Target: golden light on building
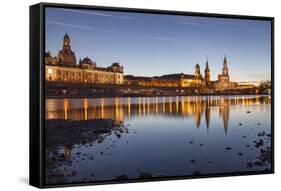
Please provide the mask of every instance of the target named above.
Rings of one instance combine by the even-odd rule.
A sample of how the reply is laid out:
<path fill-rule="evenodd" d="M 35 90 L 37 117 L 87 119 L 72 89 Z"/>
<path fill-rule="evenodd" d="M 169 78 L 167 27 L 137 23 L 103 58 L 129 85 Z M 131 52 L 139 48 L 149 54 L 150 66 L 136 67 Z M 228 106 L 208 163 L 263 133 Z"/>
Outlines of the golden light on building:
<path fill-rule="evenodd" d="M 51 75 L 53 74 L 52 68 L 48 68 L 48 74 Z"/>
<path fill-rule="evenodd" d="M 85 57 L 82 61 L 80 58 L 79 63 L 76 63 L 76 58 L 75 54 L 71 49 L 69 36 L 66 34 L 63 40 L 63 45 L 62 49 L 58 52 L 58 57 L 52 57 L 50 52 L 45 54 L 45 66 L 46 70 L 45 75 L 45 80 L 48 82 L 61 82 L 80 83 L 103 84 L 123 84 L 124 79 L 123 74 L 123 66 L 116 62 L 112 63 L 109 67 L 97 67 L 95 62 L 90 59 L 91 58 Z M 69 41 L 69 45 L 65 46 L 65 41 Z"/>

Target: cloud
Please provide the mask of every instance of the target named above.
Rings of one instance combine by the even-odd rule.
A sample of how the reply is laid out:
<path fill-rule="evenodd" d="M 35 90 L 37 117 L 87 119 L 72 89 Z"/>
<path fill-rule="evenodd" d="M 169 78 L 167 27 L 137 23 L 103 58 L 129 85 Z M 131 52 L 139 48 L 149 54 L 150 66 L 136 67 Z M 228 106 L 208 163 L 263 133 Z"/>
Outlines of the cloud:
<path fill-rule="evenodd" d="M 113 30 L 97 28 L 92 27 L 88 26 L 74 24 L 58 22 L 56 21 L 46 20 L 46 23 L 55 25 L 69 27 L 81 29 L 87 30 L 91 30 L 101 32 L 103 32 L 115 34 L 120 34 L 129 35 L 129 33 Z M 149 39 L 155 40 L 168 41 L 175 41 L 175 39 L 166 37 L 155 36 L 145 35 L 137 35 L 137 37 Z"/>
<path fill-rule="evenodd" d="M 52 24 L 56 25 L 69 27 L 82 29 L 89 30 L 99 31 L 100 32 L 104 32 L 116 34 L 125 34 L 127 33 L 113 30 L 103 29 L 95 28 L 87 26 L 81 25 L 72 24 L 59 22 L 47 20 L 46 23 Z"/>
<path fill-rule="evenodd" d="M 254 32 L 258 34 L 267 39 L 271 39 L 271 35 L 268 35 L 264 33 L 261 31 L 260 31 L 254 27 L 253 26 L 249 26 L 250 29 Z"/>
<path fill-rule="evenodd" d="M 107 17 L 119 19 L 123 19 L 127 20 L 131 19 L 135 19 L 134 17 L 124 16 L 119 16 L 111 14 L 105 13 L 100 13 L 92 11 L 91 12 L 87 11 L 76 10 L 72 9 L 58 9 L 58 10 L 62 11 L 60 10 L 64 11 L 77 13 L 82 14 L 91 15 L 98 16 Z"/>
<path fill-rule="evenodd" d="M 181 22 L 178 24 L 187 25 L 200 26 L 212 26 L 210 25 L 202 24 L 198 23 L 188 22 Z"/>
<path fill-rule="evenodd" d="M 144 38 L 156 40 L 169 41 L 175 41 L 175 39 L 166 37 L 151 36 L 147 35 L 140 35 L 141 38 Z"/>
<path fill-rule="evenodd" d="M 179 24 L 183 25 L 200 26 L 207 27 L 215 29 L 232 30 L 238 31 L 242 31 L 244 32 L 243 28 L 241 29 L 242 28 L 228 27 L 222 26 L 215 24 L 209 24 L 203 23 L 205 24 L 200 23 L 188 22 L 180 22 Z M 254 27 L 249 25 L 247 25 L 247 28 L 251 30 L 253 32 L 264 38 L 269 39 L 271 38 L 271 35 L 268 35 L 264 33 L 261 31 L 260 31 Z"/>

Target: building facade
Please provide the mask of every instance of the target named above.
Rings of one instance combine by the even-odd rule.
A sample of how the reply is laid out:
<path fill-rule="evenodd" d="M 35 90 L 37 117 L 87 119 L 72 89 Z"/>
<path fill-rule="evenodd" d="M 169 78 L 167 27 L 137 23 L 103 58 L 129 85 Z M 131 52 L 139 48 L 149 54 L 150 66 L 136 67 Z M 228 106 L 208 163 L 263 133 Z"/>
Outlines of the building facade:
<path fill-rule="evenodd" d="M 196 88 L 205 86 L 205 81 L 200 71 L 200 67 L 198 63 L 197 63 L 195 67 L 195 71 L 193 75 L 191 74 L 178 73 L 174 74 L 170 74 L 159 76 L 147 77 L 128 75 L 124 76 L 124 84 L 129 85 L 149 86 L 156 87 L 177 87 L 182 88 L 193 87 L 191 88 L 198 87 Z"/>
<path fill-rule="evenodd" d="M 81 60 L 80 58 L 78 65 L 76 59 L 75 53 L 71 49 L 69 36 L 66 33 L 63 40 L 63 46 L 56 57 L 52 57 L 50 52 L 45 53 L 45 78 L 47 82 L 83 83 L 104 84 L 123 84 L 123 67 L 117 61 L 108 67 L 98 67 L 94 61 L 87 57 Z"/>

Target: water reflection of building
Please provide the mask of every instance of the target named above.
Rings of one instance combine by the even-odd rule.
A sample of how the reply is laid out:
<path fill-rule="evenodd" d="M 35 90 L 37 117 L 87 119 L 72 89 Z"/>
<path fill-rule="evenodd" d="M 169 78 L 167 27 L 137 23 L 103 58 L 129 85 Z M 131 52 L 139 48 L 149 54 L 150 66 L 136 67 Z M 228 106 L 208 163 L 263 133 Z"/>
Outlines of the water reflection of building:
<path fill-rule="evenodd" d="M 224 99 L 222 100 L 221 101 L 219 107 L 219 116 L 221 116 L 223 120 L 223 127 L 225 131 L 225 134 L 227 134 L 228 125 L 229 119 L 230 108 L 229 103 L 229 99 Z"/>
<path fill-rule="evenodd" d="M 268 97 L 262 98 L 258 96 L 249 98 L 245 97 L 237 98 L 228 98 L 196 97 L 186 97 L 183 96 L 179 97 L 158 97 L 126 98 L 115 98 L 113 102 L 109 104 L 105 98 L 99 99 L 99 103 L 91 104 L 89 103 L 88 99 L 84 99 L 83 102 L 79 108 L 71 108 L 70 102 L 72 101 L 67 99 L 62 100 L 63 104 L 61 109 L 46 110 L 46 119 L 60 119 L 83 120 L 102 118 L 110 118 L 125 123 L 125 119 L 130 119 L 136 117 L 164 115 L 166 117 L 193 118 L 195 122 L 194 125 L 198 128 L 204 126 L 209 130 L 211 123 L 211 112 L 217 105 L 219 115 L 222 120 L 223 127 L 226 134 L 228 127 L 230 112 L 230 105 L 243 105 L 247 106 L 252 105 L 258 105 L 262 103 L 270 103 L 270 99 Z M 205 119 L 205 123 L 202 123 L 202 115 Z M 55 105 L 57 104 L 49 103 L 51 105 Z M 50 102 L 53 100 L 47 100 Z"/>
<path fill-rule="evenodd" d="M 205 118 L 206 126 L 207 130 L 209 130 L 211 115 L 211 111 L 210 102 L 211 102 L 208 98 L 205 103 Z"/>

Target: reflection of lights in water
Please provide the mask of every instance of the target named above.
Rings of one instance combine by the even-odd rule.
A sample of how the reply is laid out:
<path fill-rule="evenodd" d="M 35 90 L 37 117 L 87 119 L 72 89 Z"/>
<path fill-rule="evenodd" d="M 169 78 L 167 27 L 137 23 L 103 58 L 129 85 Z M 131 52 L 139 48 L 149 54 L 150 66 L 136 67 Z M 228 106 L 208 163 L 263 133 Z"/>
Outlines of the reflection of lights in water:
<path fill-rule="evenodd" d="M 165 112 L 165 97 L 163 97 L 162 100 L 162 110 L 164 114 Z"/>
<path fill-rule="evenodd" d="M 158 97 L 156 97 L 155 100 L 155 111 L 157 115 L 158 112 Z"/>
<path fill-rule="evenodd" d="M 149 115 L 150 111 L 150 99 L 151 98 L 147 97 L 147 112 Z"/>
<path fill-rule="evenodd" d="M 176 113 L 178 113 L 178 103 L 179 99 L 178 101 L 178 96 L 176 96 Z"/>
<path fill-rule="evenodd" d="M 205 120 L 210 121 L 211 112 L 216 112 L 218 108 L 218 113 L 223 122 L 225 130 L 227 129 L 229 113 L 232 111 L 230 106 L 234 105 L 238 105 L 246 111 L 248 110 L 259 111 L 271 111 L 261 107 L 257 107 L 254 109 L 246 107 L 253 105 L 258 105 L 270 104 L 270 99 L 267 97 L 251 96 L 253 97 L 246 96 L 242 99 L 238 97 L 231 97 L 224 96 L 223 98 L 219 97 L 202 97 L 201 100 L 196 97 L 186 96 L 176 97 L 172 97 L 131 98 L 108 98 L 92 99 L 98 101 L 98 102 L 87 99 L 76 99 L 47 100 L 46 105 L 46 119 L 88 120 L 94 118 L 109 118 L 124 122 L 125 119 L 139 114 L 141 116 L 144 112 L 146 116 L 154 114 L 165 116 L 168 108 L 169 113 L 177 114 L 179 116 L 194 118 L 196 126 L 200 124 L 200 116 L 202 121 L 203 113 L 205 116 Z"/>
<path fill-rule="evenodd" d="M 70 148 L 66 146 L 64 146 L 64 154 L 66 158 L 70 159 L 71 157 L 71 148 Z"/>
<path fill-rule="evenodd" d="M 145 98 L 142 99 L 143 112 L 144 116 L 146 113 L 145 102 Z"/>
<path fill-rule="evenodd" d="M 181 110 L 183 114 L 185 113 L 184 102 L 184 97 L 182 95 L 181 100 Z"/>
<path fill-rule="evenodd" d="M 131 98 L 129 96 L 127 102 L 128 100 L 128 105 L 127 103 L 128 107 L 128 116 L 130 119 L 131 109 Z"/>
<path fill-rule="evenodd" d="M 172 97 L 169 97 L 169 112 L 172 113 Z"/>
<path fill-rule="evenodd" d="M 84 112 L 85 120 L 89 119 L 88 118 L 88 111 L 87 113 L 88 105 L 88 100 L 86 97 L 83 101 L 84 107 Z"/>
<path fill-rule="evenodd" d="M 68 103 L 67 99 L 63 99 L 64 111 L 64 119 L 67 120 L 68 118 L 67 109 L 68 111 Z"/>
<path fill-rule="evenodd" d="M 120 118 L 118 108 L 119 110 L 119 99 L 117 96 L 115 99 L 115 113 L 116 117 L 114 118 L 119 119 Z"/>
<path fill-rule="evenodd" d="M 101 98 L 101 118 L 104 118 L 104 98 Z"/>
<path fill-rule="evenodd" d="M 138 106 L 139 116 L 141 116 L 141 98 L 138 98 Z"/>

